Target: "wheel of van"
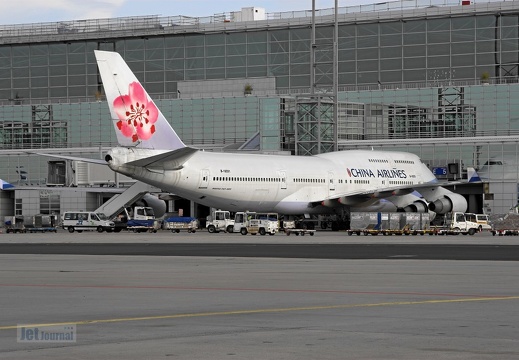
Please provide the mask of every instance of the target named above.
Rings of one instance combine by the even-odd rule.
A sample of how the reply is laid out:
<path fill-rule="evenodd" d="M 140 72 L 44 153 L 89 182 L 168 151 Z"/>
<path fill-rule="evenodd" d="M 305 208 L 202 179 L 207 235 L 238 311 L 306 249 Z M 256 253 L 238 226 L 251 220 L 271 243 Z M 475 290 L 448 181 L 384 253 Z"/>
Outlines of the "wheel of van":
<path fill-rule="evenodd" d="M 266 232 L 264 228 L 260 228 L 259 230 L 259 234 L 263 236 L 267 233 Z"/>
<path fill-rule="evenodd" d="M 243 235 L 247 235 L 247 229 L 245 228 L 241 228 L 240 233 Z"/>
<path fill-rule="evenodd" d="M 82 233 L 84 231 L 82 230 L 77 230 L 78 233 Z"/>
<path fill-rule="evenodd" d="M 74 232 L 74 228 L 69 226 L 68 229 L 69 233 L 73 233 Z"/>
<path fill-rule="evenodd" d="M 472 236 L 473 235 L 477 232 L 476 231 L 474 228 L 473 228 L 469 229 L 469 230 L 468 234 Z"/>
<path fill-rule="evenodd" d="M 227 226 L 226 231 L 229 233 L 233 233 L 234 227 L 232 225 L 228 225 L 230 226 Z"/>
<path fill-rule="evenodd" d="M 104 230 L 102 226 L 98 226 L 97 228 L 97 232 L 100 233 L 102 233 Z"/>
<path fill-rule="evenodd" d="M 210 225 L 207 229 L 209 233 L 215 233 L 216 231 L 215 227 L 213 226 L 215 225 Z"/>
<path fill-rule="evenodd" d="M 180 230 L 179 229 L 175 229 L 176 234 L 177 233 L 180 233 Z"/>

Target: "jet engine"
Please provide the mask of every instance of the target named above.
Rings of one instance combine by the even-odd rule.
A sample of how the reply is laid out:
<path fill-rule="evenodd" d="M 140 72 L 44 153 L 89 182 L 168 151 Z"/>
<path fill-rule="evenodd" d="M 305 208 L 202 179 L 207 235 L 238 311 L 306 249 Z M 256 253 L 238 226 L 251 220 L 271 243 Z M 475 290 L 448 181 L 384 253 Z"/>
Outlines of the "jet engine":
<path fill-rule="evenodd" d="M 428 212 L 428 204 L 426 200 L 418 193 L 411 193 L 403 195 L 391 197 L 387 199 L 392 202 L 396 207 L 398 212 L 412 212 L 423 213 Z"/>
<path fill-rule="evenodd" d="M 150 194 L 145 194 L 143 198 L 136 202 L 138 205 L 152 207 L 156 218 L 158 218 L 164 215 L 166 211 L 166 202 L 163 200 L 159 199 L 155 196 Z"/>
<path fill-rule="evenodd" d="M 465 212 L 467 208 L 467 201 L 462 195 L 454 193 L 448 193 L 437 199 L 429 203 L 429 209 L 439 214 L 444 214 L 450 212 Z"/>
<path fill-rule="evenodd" d="M 410 204 L 404 207 L 403 206 L 403 211 L 407 212 L 411 212 L 424 213 L 429 211 L 428 205 L 426 201 L 422 199 L 418 200 L 417 200 Z"/>

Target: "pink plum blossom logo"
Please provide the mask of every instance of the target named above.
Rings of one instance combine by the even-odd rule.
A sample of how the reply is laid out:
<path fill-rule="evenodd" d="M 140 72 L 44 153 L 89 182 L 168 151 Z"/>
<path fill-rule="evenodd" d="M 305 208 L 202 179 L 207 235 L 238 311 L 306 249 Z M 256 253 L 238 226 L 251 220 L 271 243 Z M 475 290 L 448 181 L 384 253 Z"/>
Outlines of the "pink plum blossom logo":
<path fill-rule="evenodd" d="M 122 95 L 116 98 L 113 103 L 115 111 L 119 119 L 116 125 L 123 135 L 132 139 L 132 142 L 136 142 L 139 140 L 149 140 L 156 130 L 154 123 L 158 120 L 158 109 L 152 101 L 149 101 L 146 93 L 140 83 L 136 82 L 129 83 L 128 95 Z"/>

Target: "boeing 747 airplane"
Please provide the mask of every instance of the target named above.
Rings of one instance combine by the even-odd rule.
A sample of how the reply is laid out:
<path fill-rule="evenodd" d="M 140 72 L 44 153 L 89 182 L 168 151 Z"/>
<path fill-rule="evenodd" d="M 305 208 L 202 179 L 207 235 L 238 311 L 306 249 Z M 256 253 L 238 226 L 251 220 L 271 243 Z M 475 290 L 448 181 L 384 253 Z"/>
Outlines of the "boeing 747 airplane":
<path fill-rule="evenodd" d="M 179 196 L 207 206 L 233 211 L 277 212 L 284 215 L 327 214 L 348 212 L 352 209 L 367 209 L 383 202 L 393 204 L 395 209 L 418 212 L 432 211 L 441 214 L 451 211 L 465 211 L 468 203 L 464 197 L 440 186 L 435 177 L 416 155 L 403 152 L 356 150 L 339 151 L 311 156 L 298 156 L 222 153 L 202 151 L 185 145 L 142 86 L 120 55 L 116 52 L 96 51 L 95 54 L 119 145 L 106 154 L 105 161 L 112 170 Z M 413 191 L 419 191 L 423 198 L 416 196 Z"/>

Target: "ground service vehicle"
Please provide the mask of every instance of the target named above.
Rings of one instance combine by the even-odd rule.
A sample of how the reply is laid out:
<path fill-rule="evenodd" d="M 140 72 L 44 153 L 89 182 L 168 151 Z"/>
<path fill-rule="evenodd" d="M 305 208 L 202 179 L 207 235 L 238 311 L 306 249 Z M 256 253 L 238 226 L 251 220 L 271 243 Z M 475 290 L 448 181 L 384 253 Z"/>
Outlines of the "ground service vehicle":
<path fill-rule="evenodd" d="M 80 233 L 83 231 L 91 231 L 95 230 L 101 232 L 105 231 L 110 232 L 114 231 L 115 227 L 115 223 L 111 221 L 102 213 L 98 213 L 82 211 L 65 211 L 62 216 L 62 228 L 72 233 L 76 231 Z"/>
<path fill-rule="evenodd" d="M 206 227 L 209 233 L 217 233 L 221 231 L 228 232 L 233 232 L 234 226 L 234 221 L 231 217 L 229 211 L 218 210 L 214 210 L 211 215 L 207 217 Z"/>
<path fill-rule="evenodd" d="M 465 216 L 467 220 L 473 222 L 477 223 L 478 229 L 478 231 L 488 230 L 492 230 L 492 226 L 490 223 L 488 215 L 484 214 L 480 214 L 466 213 Z"/>
<path fill-rule="evenodd" d="M 265 213 L 243 212 L 237 212 L 235 218 L 234 231 L 239 232 L 243 235 L 249 234 L 255 235 L 259 233 L 260 235 L 264 235 L 268 233 L 270 235 L 275 235 L 279 230 L 278 213 Z"/>
<path fill-rule="evenodd" d="M 122 221 L 117 223 L 116 231 L 121 231 L 121 229 L 126 229 L 135 232 L 147 232 L 145 231 L 156 232 L 157 230 L 156 221 L 153 208 L 152 207 L 136 206 L 134 207 L 124 208 L 124 212 L 125 216 Z"/>
<path fill-rule="evenodd" d="M 249 224 L 249 220 L 253 218 L 256 214 L 256 212 L 250 212 L 246 211 L 244 212 L 237 212 L 235 215 L 234 223 L 233 232 L 239 232 L 245 235 L 248 231 L 247 228 Z"/>
<path fill-rule="evenodd" d="M 467 220 L 464 213 L 460 212 L 453 212 L 445 215 L 443 225 L 434 227 L 434 228 L 438 235 L 457 235 L 459 234 L 468 235 L 466 234 L 473 235 L 480 230 L 477 223 L 472 221 Z"/>

